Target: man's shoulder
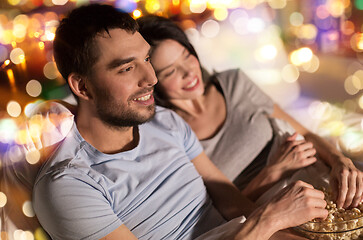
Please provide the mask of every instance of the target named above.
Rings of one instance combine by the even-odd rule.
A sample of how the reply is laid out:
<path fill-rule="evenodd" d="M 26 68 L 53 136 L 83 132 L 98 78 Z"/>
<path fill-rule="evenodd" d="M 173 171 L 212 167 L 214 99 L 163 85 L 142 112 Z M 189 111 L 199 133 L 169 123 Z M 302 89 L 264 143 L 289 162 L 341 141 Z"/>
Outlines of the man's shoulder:
<path fill-rule="evenodd" d="M 150 127 L 154 127 L 161 128 L 168 131 L 174 131 L 180 130 L 180 127 L 185 125 L 186 124 L 184 121 L 178 114 L 171 110 L 160 106 L 156 106 L 155 115 L 151 121 L 147 123 Z"/>

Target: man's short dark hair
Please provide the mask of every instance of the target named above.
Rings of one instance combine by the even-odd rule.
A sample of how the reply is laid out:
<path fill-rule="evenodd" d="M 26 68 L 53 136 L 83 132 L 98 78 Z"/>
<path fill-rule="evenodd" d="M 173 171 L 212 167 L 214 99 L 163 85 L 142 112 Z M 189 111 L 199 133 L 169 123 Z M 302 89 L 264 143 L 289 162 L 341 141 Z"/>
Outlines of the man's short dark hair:
<path fill-rule="evenodd" d="M 66 80 L 72 72 L 87 76 L 91 73 L 92 66 L 97 62 L 99 56 L 99 52 L 94 40 L 96 36 L 105 32 L 108 34 L 111 29 L 119 28 L 133 33 L 138 31 L 138 25 L 134 19 L 127 13 L 119 11 L 113 7 L 108 5 L 92 4 L 75 9 L 65 18 L 61 21 L 59 27 L 57 28 L 55 38 L 53 43 L 54 53 L 54 57 L 59 71 Z M 119 44 L 123 44 L 121 40 Z"/>

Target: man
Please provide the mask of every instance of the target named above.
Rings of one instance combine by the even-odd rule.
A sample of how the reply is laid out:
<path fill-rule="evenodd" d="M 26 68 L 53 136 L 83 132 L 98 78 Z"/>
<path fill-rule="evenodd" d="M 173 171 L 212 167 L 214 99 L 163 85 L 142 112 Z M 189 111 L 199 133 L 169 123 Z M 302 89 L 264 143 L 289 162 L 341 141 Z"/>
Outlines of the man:
<path fill-rule="evenodd" d="M 278 230 L 297 225 L 317 217 L 323 218 L 327 216 L 322 192 L 313 189 L 310 185 L 300 182 L 288 187 L 269 203 L 253 211 L 256 207 L 240 194 L 230 181 L 213 165 L 203 152 L 198 140 L 187 124 L 173 112 L 154 106 L 153 88 L 157 81 L 149 57 L 150 47 L 137 31 L 137 24 L 128 14 L 122 13 L 107 5 L 89 5 L 72 11 L 68 18 L 63 19 L 57 30 L 54 42 L 54 55 L 59 70 L 68 83 L 78 102 L 76 120 L 71 131 L 51 158 L 45 163 L 37 177 L 33 194 L 34 208 L 41 224 L 53 239 L 192 239 L 230 220 L 242 215 L 249 216 L 245 224 L 238 226 L 229 237 L 239 239 L 267 239 Z"/>

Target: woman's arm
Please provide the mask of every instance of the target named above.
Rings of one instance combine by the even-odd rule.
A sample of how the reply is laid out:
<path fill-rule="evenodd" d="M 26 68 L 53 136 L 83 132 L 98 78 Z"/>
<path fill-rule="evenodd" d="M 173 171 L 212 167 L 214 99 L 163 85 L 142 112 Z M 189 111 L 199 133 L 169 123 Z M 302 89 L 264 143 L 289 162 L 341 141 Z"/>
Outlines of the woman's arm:
<path fill-rule="evenodd" d="M 284 120 L 291 124 L 297 132 L 304 136 L 306 140 L 311 142 L 316 150 L 319 157 L 331 167 L 331 180 L 332 186 L 338 194 L 337 195 L 337 206 L 342 207 L 356 206 L 362 201 L 363 183 L 363 173 L 355 167 L 352 161 L 346 157 L 331 144 L 321 137 L 311 132 L 284 111 L 277 105 L 275 103 L 273 112 L 271 117 L 279 118 Z"/>

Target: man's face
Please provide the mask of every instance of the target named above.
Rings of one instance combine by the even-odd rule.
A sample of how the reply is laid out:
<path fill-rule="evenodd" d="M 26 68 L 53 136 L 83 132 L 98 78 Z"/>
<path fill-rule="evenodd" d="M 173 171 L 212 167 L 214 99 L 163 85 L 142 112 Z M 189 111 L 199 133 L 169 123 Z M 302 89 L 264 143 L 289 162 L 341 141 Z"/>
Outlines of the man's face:
<path fill-rule="evenodd" d="M 96 37 L 96 44 L 100 55 L 97 62 L 92 69 L 92 73 L 90 77 L 89 87 L 98 117 L 104 122 L 109 125 L 118 127 L 135 126 L 143 123 L 152 118 L 155 112 L 155 105 L 153 95 L 153 89 L 157 81 L 154 71 L 150 63 L 149 53 L 150 47 L 137 31 L 133 34 L 120 29 L 113 29 L 106 33 Z"/>

